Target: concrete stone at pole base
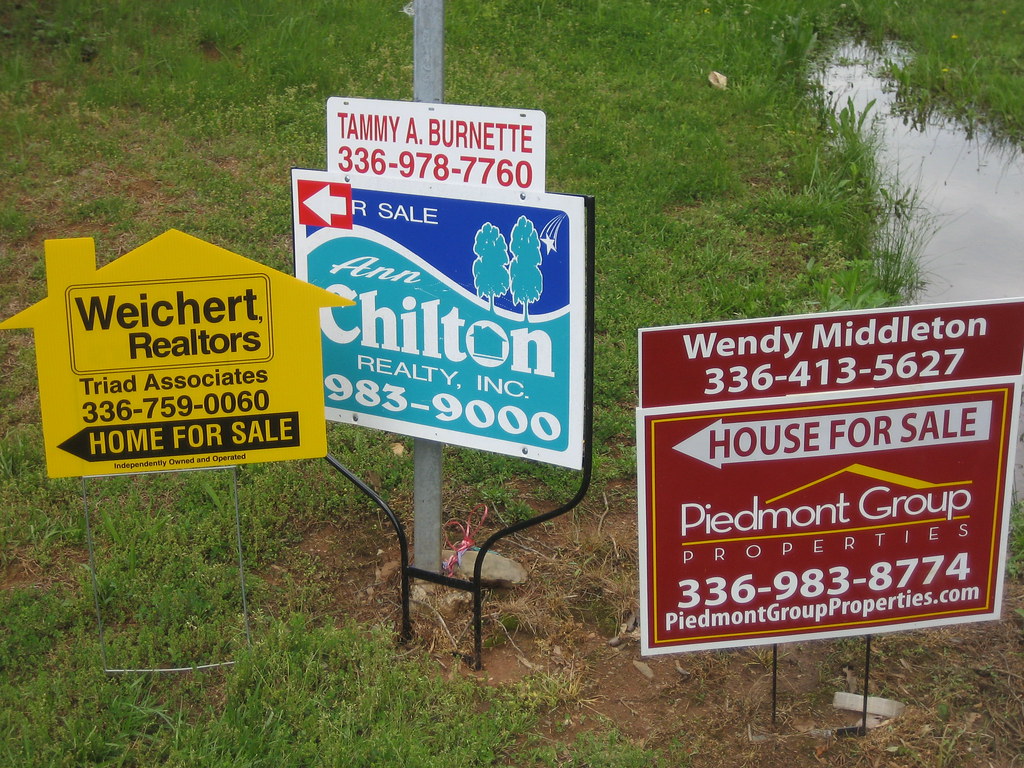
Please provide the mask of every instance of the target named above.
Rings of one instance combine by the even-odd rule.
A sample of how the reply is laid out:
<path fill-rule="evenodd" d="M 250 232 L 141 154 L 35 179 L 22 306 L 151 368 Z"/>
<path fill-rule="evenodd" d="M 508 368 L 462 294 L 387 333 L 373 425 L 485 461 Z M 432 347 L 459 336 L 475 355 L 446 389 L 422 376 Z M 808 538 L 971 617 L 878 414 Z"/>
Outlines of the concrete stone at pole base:
<path fill-rule="evenodd" d="M 526 582 L 528 574 L 524 566 L 491 550 L 489 550 L 484 559 L 481 574 L 481 581 L 485 586 L 506 587 L 520 585 Z M 470 549 L 464 553 L 460 564 L 456 567 L 454 576 L 469 579 L 473 577 L 478 551 Z M 451 550 L 442 550 L 442 560 L 446 560 L 453 554 Z"/>

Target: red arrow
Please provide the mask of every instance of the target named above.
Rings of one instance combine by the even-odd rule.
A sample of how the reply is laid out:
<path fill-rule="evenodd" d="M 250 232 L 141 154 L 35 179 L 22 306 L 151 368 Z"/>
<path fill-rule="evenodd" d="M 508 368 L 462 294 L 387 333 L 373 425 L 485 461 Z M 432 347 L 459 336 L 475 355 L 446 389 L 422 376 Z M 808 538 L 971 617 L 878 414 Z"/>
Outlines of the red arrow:
<path fill-rule="evenodd" d="M 326 182 L 299 178 L 297 182 L 297 193 L 299 201 L 298 221 L 300 225 L 352 229 L 352 193 L 350 184 L 338 182 Z"/>

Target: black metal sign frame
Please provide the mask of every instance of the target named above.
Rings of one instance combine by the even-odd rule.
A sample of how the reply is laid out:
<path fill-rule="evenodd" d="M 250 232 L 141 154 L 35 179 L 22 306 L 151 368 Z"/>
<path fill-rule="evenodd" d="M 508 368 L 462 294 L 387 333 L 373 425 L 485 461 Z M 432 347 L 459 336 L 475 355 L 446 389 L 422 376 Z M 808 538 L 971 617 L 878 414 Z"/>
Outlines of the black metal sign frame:
<path fill-rule="evenodd" d="M 482 669 L 482 609 L 483 595 L 482 568 L 485 557 L 496 543 L 508 536 L 556 518 L 576 508 L 586 496 L 592 478 L 593 414 L 594 310 L 594 209 L 594 197 L 584 196 L 586 221 L 585 292 L 585 356 L 583 419 L 583 457 L 579 488 L 571 499 L 556 509 L 506 527 L 496 532 L 481 545 L 477 553 L 472 579 L 462 579 L 410 565 L 408 538 L 403 525 L 397 515 L 384 499 L 332 455 L 326 457 L 327 462 L 349 480 L 387 516 L 395 531 L 400 551 L 401 573 L 401 599 L 402 613 L 400 638 L 404 643 L 411 639 L 413 633 L 410 612 L 411 579 L 417 579 L 468 592 L 473 595 L 474 652 L 471 662 L 473 669 Z"/>

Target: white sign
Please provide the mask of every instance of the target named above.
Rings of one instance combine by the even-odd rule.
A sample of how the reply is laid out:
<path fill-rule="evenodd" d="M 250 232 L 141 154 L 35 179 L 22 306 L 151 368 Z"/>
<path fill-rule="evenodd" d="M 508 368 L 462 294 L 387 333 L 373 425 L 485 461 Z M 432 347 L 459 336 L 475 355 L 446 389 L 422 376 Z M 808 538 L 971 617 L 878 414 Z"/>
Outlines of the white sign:
<path fill-rule="evenodd" d="M 542 111 L 418 102 L 392 101 L 333 97 L 327 100 L 327 170 L 357 177 L 385 178 L 455 186 L 544 191 L 546 159 L 546 116 Z"/>

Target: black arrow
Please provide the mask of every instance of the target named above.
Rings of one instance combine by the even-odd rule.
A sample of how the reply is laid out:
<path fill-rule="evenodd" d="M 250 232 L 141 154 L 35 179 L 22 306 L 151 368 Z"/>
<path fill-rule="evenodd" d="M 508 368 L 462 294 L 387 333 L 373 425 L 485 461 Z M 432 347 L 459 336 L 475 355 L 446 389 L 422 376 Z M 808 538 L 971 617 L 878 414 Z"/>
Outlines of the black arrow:
<path fill-rule="evenodd" d="M 57 447 L 81 459 L 92 462 L 256 450 L 299 446 L 300 440 L 298 411 L 277 413 L 163 422 L 85 427 Z"/>

